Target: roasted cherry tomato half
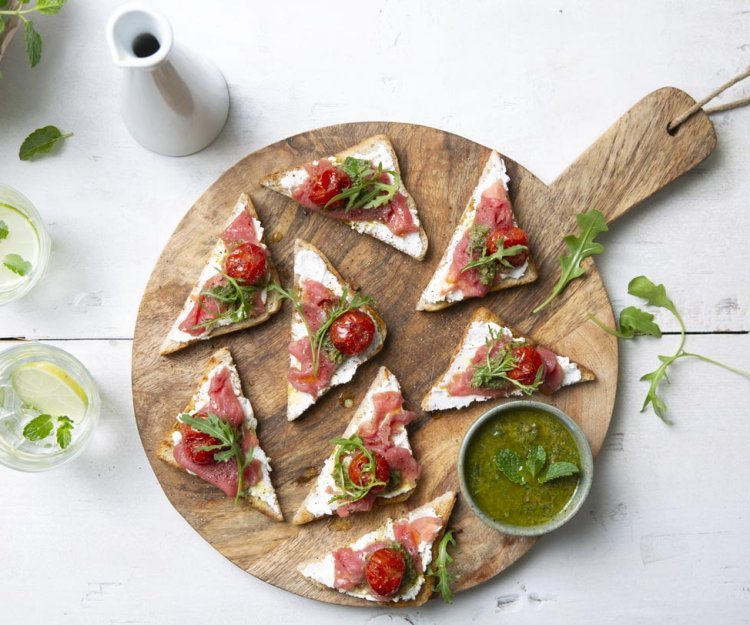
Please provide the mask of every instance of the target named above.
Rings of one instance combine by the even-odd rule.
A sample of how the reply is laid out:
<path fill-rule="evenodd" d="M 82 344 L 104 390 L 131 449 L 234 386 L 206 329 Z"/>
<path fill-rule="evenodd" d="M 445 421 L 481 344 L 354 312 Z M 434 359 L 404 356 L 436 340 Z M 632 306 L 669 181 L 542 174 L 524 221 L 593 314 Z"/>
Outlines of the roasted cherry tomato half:
<path fill-rule="evenodd" d="M 372 480 L 373 475 L 372 471 L 368 469 L 369 462 L 367 456 L 361 452 L 357 452 L 349 463 L 348 472 L 349 477 L 354 484 L 364 487 L 368 485 Z M 388 462 L 382 455 L 375 452 L 371 452 L 375 461 L 375 481 L 382 482 L 387 485 L 390 478 L 390 468 Z M 386 486 L 375 486 L 369 491 L 374 493 L 382 491 Z"/>
<path fill-rule="evenodd" d="M 496 228 L 489 233 L 486 243 L 487 253 L 494 254 L 497 250 L 498 243 L 501 238 L 503 239 L 503 248 L 507 248 L 519 245 L 528 246 L 528 238 L 526 232 L 522 229 L 514 226 L 509 228 Z M 526 260 L 528 256 L 528 252 L 524 251 L 516 255 L 503 258 L 514 267 L 520 267 Z"/>
<path fill-rule="evenodd" d="M 511 353 L 516 361 L 516 365 L 514 369 L 508 371 L 507 376 L 511 379 L 515 380 L 525 385 L 531 385 L 535 382 L 538 370 L 543 366 L 543 359 L 536 349 L 530 346 L 521 346 L 513 349 Z"/>
<path fill-rule="evenodd" d="M 362 310 L 356 309 L 345 313 L 337 318 L 332 324 L 329 330 L 329 335 L 333 345 L 338 351 L 348 356 L 359 354 L 366 350 L 372 342 L 375 334 L 375 325 L 371 317 Z"/>
<path fill-rule="evenodd" d="M 386 597 L 394 595 L 399 589 L 403 581 L 406 570 L 406 562 L 404 552 L 395 548 L 381 548 L 370 555 L 365 566 L 365 577 L 370 588 L 379 596 Z"/>
<path fill-rule="evenodd" d="M 323 207 L 333 198 L 351 185 L 351 178 L 343 171 L 334 167 L 315 175 L 311 182 L 309 194 L 309 199 L 318 206 Z"/>
<path fill-rule="evenodd" d="M 205 433 L 200 432 L 185 424 L 181 426 L 182 439 L 182 443 L 187 454 L 190 459 L 197 464 L 209 464 L 214 462 L 214 455 L 222 449 L 203 450 L 199 448 L 206 446 L 221 445 L 221 441 Z M 195 417 L 205 419 L 206 415 L 197 414 Z"/>
<path fill-rule="evenodd" d="M 260 246 L 256 244 L 247 242 L 240 245 L 228 254 L 225 263 L 225 271 L 227 275 L 234 279 L 247 285 L 251 285 L 257 283 L 266 275 L 267 269 L 267 255 L 265 250 Z"/>

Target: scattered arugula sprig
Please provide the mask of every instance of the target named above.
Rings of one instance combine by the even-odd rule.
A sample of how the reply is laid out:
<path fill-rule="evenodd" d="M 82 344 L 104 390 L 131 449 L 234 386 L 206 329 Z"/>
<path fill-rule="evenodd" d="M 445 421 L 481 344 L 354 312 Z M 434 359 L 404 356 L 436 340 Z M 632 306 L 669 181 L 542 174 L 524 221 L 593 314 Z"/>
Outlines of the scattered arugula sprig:
<path fill-rule="evenodd" d="M 376 461 L 372 452 L 367 448 L 359 435 L 354 434 L 348 438 L 336 438 L 331 443 L 337 446 L 334 456 L 333 469 L 334 482 L 341 492 L 331 497 L 329 503 L 341 501 L 351 503 L 362 499 L 370 493 L 373 488 L 387 486 L 386 482 L 376 480 Z M 344 459 L 351 454 L 356 454 L 358 452 L 362 452 L 368 461 L 363 467 L 364 474 L 369 474 L 370 478 L 364 485 L 355 484 L 350 478 L 348 472 L 348 466 L 345 466 Z"/>
<path fill-rule="evenodd" d="M 32 20 L 26 16 L 35 12 L 44 15 L 54 15 L 59 13 L 65 4 L 67 0 L 39 0 L 32 6 L 27 6 L 31 0 L 21 0 L 19 8 L 7 10 L 8 0 L 0 0 L 0 34 L 4 31 L 8 21 L 12 17 L 18 17 L 23 23 L 26 53 L 31 67 L 35 67 L 40 62 L 42 53 L 42 37 L 36 30 Z"/>
<path fill-rule="evenodd" d="M 595 254 L 601 254 L 604 250 L 604 246 L 593 240 L 597 235 L 608 230 L 604 215 L 596 209 L 592 209 L 587 212 L 578 214 L 576 220 L 579 228 L 580 236 L 568 235 L 563 238 L 570 253 L 559 257 L 561 268 L 561 275 L 552 292 L 547 299 L 535 308 L 532 312 L 537 313 L 547 306 L 552 300 L 564 290 L 571 281 L 583 275 L 586 270 L 580 265 L 584 259 Z"/>
<path fill-rule="evenodd" d="M 56 144 L 72 136 L 72 132 L 63 132 L 53 124 L 37 129 L 27 136 L 23 142 L 19 150 L 19 159 L 23 161 L 29 161 L 41 156 L 49 153 Z"/>
<path fill-rule="evenodd" d="M 344 287 L 340 299 L 331 310 L 325 322 L 313 334 L 304 314 L 303 306 L 299 295 L 292 290 L 286 290 L 281 285 L 271 282 L 268 286 L 269 291 L 274 291 L 280 294 L 282 298 L 290 300 L 295 310 L 299 315 L 304 323 L 312 354 L 312 369 L 313 375 L 317 376 L 318 372 L 321 351 L 325 350 L 334 362 L 341 361 L 341 357 L 331 342 L 327 340 L 327 333 L 334 321 L 347 312 L 372 304 L 372 299 L 368 296 L 364 296 L 355 291 L 350 298 L 348 285 Z"/>
<path fill-rule="evenodd" d="M 484 361 L 475 365 L 470 385 L 475 388 L 496 389 L 504 387 L 509 383 L 528 396 L 533 393 L 543 384 L 544 374 L 544 364 L 538 369 L 533 383 L 528 385 L 509 377 L 507 373 L 516 368 L 518 363 L 512 352 L 513 347 L 522 343 L 509 342 L 501 346 L 497 353 L 493 355 L 495 348 L 500 342 L 505 340 L 494 328 L 490 327 L 488 337 L 486 341 L 486 355 Z"/>
<path fill-rule="evenodd" d="M 338 202 L 346 201 L 344 208 L 345 212 L 357 209 L 371 209 L 379 207 L 388 203 L 399 189 L 400 183 L 400 177 L 398 172 L 394 170 L 384 170 L 381 162 L 376 169 L 369 160 L 346 157 L 340 168 L 350 177 L 351 185 L 329 200 L 324 208 L 335 206 Z M 388 174 L 393 178 L 393 182 L 383 182 L 381 178 L 383 174 Z"/>
<path fill-rule="evenodd" d="M 541 472 L 547 462 L 547 453 L 543 446 L 538 445 L 528 450 L 525 462 L 515 451 L 506 448 L 499 450 L 495 456 L 495 464 L 499 471 L 509 480 L 519 485 L 524 485 L 528 483 L 527 475 L 535 479 L 541 485 L 553 480 L 578 474 L 580 470 L 574 463 L 563 461 L 551 462 L 543 476 Z"/>
<path fill-rule="evenodd" d="M 438 546 L 438 552 L 435 563 L 435 568 L 431 565 L 426 574 L 432 576 L 437 579 L 435 590 L 441 593 L 442 598 L 444 602 L 449 604 L 453 602 L 453 594 L 450 585 L 456 578 L 448 572 L 448 566 L 452 563 L 454 559 L 448 552 L 448 545 L 455 546 L 454 529 L 448 529 L 441 539 Z"/>
<path fill-rule="evenodd" d="M 49 437 L 55 430 L 55 435 L 58 446 L 64 450 L 69 446 L 72 438 L 71 432 L 75 424 L 68 416 L 62 416 L 54 417 L 48 414 L 41 414 L 27 423 L 23 430 L 23 436 L 30 441 L 39 441 Z"/>
<path fill-rule="evenodd" d="M 225 284 L 214 286 L 210 289 L 201 293 L 204 298 L 209 298 L 221 303 L 226 307 L 225 311 L 214 317 L 194 326 L 193 329 L 201 329 L 210 330 L 225 320 L 235 323 L 242 321 L 251 316 L 254 311 L 254 297 L 258 291 L 269 286 L 265 283 L 250 285 L 244 285 L 220 270 L 218 271 L 226 280 Z"/>
<path fill-rule="evenodd" d="M 250 447 L 245 453 L 242 449 L 242 437 L 241 428 L 236 428 L 213 413 L 209 412 L 205 418 L 199 418 L 183 412 L 179 417 L 179 421 L 198 431 L 213 437 L 221 442 L 217 445 L 204 445 L 199 447 L 199 451 L 217 451 L 212 458 L 217 462 L 226 462 L 233 458 L 236 462 L 238 476 L 237 489 L 234 503 L 237 504 L 244 488 L 244 472 L 253 459 L 254 448 Z"/>
<path fill-rule="evenodd" d="M 21 257 L 19 254 L 12 253 L 6 255 L 3 259 L 3 264 L 6 268 L 20 276 L 25 276 L 32 270 L 32 264 Z"/>
<path fill-rule="evenodd" d="M 667 406 L 658 393 L 659 384 L 664 380 L 669 381 L 667 371 L 670 365 L 679 359 L 692 357 L 723 368 L 744 377 L 750 378 L 750 372 L 735 368 L 699 354 L 688 352 L 684 349 L 686 341 L 686 328 L 683 320 L 672 301 L 667 295 L 663 284 L 656 285 L 645 276 L 638 276 L 628 283 L 628 293 L 645 301 L 648 305 L 669 310 L 677 320 L 680 330 L 680 340 L 676 352 L 670 356 L 661 355 L 657 357 L 661 363 L 657 369 L 641 377 L 641 381 L 648 381 L 650 385 L 641 412 L 645 411 L 650 404 L 656 414 L 666 423 L 673 423 L 666 416 Z M 655 316 L 632 305 L 621 311 L 619 319 L 620 330 L 610 328 L 594 316 L 589 317 L 602 329 L 621 339 L 631 339 L 640 335 L 662 337 L 662 330 L 653 320 Z"/>

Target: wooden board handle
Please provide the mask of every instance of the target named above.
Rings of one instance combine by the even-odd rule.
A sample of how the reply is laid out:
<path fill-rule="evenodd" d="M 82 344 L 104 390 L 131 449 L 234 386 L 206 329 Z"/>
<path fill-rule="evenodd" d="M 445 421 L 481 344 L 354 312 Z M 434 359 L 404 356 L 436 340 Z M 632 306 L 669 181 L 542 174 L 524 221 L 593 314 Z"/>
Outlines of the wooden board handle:
<path fill-rule="evenodd" d="M 679 127 L 673 135 L 667 132 L 668 123 L 696 103 L 689 95 L 675 88 L 667 87 L 653 92 L 642 99 L 612 126 L 565 171 L 559 177 L 552 185 L 557 196 L 576 213 L 595 208 L 601 211 L 610 223 L 672 181 L 691 169 L 710 155 L 716 145 L 716 134 L 712 123 L 703 111 L 699 111 Z"/>

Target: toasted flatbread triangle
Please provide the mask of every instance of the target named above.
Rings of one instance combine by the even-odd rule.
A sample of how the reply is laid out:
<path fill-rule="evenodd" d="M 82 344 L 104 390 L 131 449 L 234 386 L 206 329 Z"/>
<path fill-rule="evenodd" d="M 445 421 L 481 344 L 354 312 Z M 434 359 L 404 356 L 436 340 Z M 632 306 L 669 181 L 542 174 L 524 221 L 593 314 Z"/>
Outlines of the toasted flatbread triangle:
<path fill-rule="evenodd" d="M 297 419 L 325 393 L 333 387 L 349 382 L 354 376 L 359 366 L 371 358 L 381 350 L 387 333 L 385 322 L 371 306 L 361 307 L 374 320 L 376 331 L 372 343 L 363 353 L 349 357 L 337 366 L 329 386 L 321 390 L 316 397 L 309 393 L 298 390 L 289 382 L 288 386 L 287 418 L 291 421 Z M 301 294 L 302 281 L 312 279 L 321 283 L 336 295 L 341 296 L 346 288 L 350 299 L 356 291 L 342 277 L 320 250 L 307 242 L 296 239 L 294 251 L 294 290 L 297 295 Z M 297 310 L 293 310 L 291 321 L 293 341 L 309 336 L 301 315 Z M 290 355 L 290 368 L 300 369 L 300 363 L 295 357 Z"/>
<path fill-rule="evenodd" d="M 324 516 L 329 516 L 335 513 L 335 509 L 329 502 L 334 493 L 341 492 L 335 485 L 333 474 L 333 463 L 336 448 L 326 460 L 320 473 L 293 519 L 293 523 L 299 525 L 307 523 Z M 401 392 L 400 386 L 395 376 L 385 367 L 381 367 L 359 406 L 344 432 L 341 438 L 348 438 L 357 432 L 360 425 L 371 420 L 374 415 L 373 396 L 384 391 L 392 391 Z M 375 501 L 380 504 L 396 503 L 404 501 L 409 497 L 416 487 L 416 479 L 408 482 L 403 481 L 396 490 L 382 493 Z M 392 440 L 397 441 L 397 445 L 411 451 L 406 427 L 402 425 L 394 433 Z"/>
<path fill-rule="evenodd" d="M 400 236 L 393 233 L 380 221 L 341 221 L 358 232 L 369 235 L 421 261 L 426 253 L 428 245 L 427 236 L 420 222 L 416 204 L 404 185 L 396 153 L 388 137 L 384 135 L 375 135 L 341 152 L 326 158 L 335 164 L 343 162 L 347 156 L 369 160 L 376 166 L 381 162 L 384 170 L 394 170 L 399 173 L 400 181 L 399 192 L 405 196 L 407 205 L 415 224 L 419 227 L 419 231 Z M 291 168 L 268 175 L 261 180 L 262 185 L 292 199 L 294 193 L 309 176 L 302 164 Z"/>
<path fill-rule="evenodd" d="M 335 589 L 335 565 L 333 553 L 328 553 L 320 560 L 302 563 L 297 570 L 312 583 L 321 588 L 329 588 L 351 596 L 379 603 L 384 606 L 409 607 L 423 605 L 434 591 L 435 578 L 422 573 L 417 575 L 417 581 L 409 588 L 389 599 L 378 598 L 366 584 L 347 590 Z M 360 550 L 377 541 L 383 540 L 396 542 L 393 525 L 404 519 L 410 522 L 422 517 L 435 517 L 440 519 L 442 526 L 432 541 L 424 543 L 426 548 L 419 551 L 423 556 L 423 571 L 437 556 L 437 551 L 440 540 L 445 532 L 455 501 L 456 496 L 454 492 L 448 491 L 442 495 L 415 509 L 399 519 L 394 520 L 390 518 L 381 526 L 363 535 L 358 539 L 346 546 L 353 550 Z"/>
<path fill-rule="evenodd" d="M 464 294 L 447 280 L 455 250 L 467 231 L 472 227 L 477 209 L 484 191 L 497 181 L 502 181 L 507 192 L 510 179 L 507 174 L 505 164 L 499 154 L 493 150 L 490 154 L 476 186 L 472 193 L 439 263 L 433 275 L 424 290 L 417 305 L 416 310 L 433 311 L 442 309 L 464 300 Z M 536 266 L 531 253 L 529 253 L 527 264 L 513 271 L 503 275 L 502 279 L 489 290 L 493 292 L 535 281 L 538 276 Z M 513 223 L 517 225 L 515 214 L 513 212 Z"/>
<path fill-rule="evenodd" d="M 484 345 L 491 328 L 506 335 L 508 338 L 521 339 L 528 345 L 542 347 L 556 354 L 558 363 L 566 373 L 561 386 L 567 386 L 580 382 L 591 381 L 595 379 L 594 373 L 585 367 L 572 361 L 565 356 L 559 355 L 553 350 L 538 344 L 532 339 L 516 331 L 491 311 L 485 308 L 478 308 L 475 312 L 466 328 L 459 344 L 453 353 L 448 367 L 422 400 L 421 406 L 424 411 L 433 411 L 463 408 L 475 402 L 496 399 L 496 397 L 477 395 L 466 395 L 454 396 L 449 394 L 447 389 L 456 374 L 466 371 L 478 349 Z M 503 396 L 523 395 L 520 389 Z"/>
<path fill-rule="evenodd" d="M 204 284 L 217 273 L 218 268 L 223 268 L 223 263 L 228 251 L 220 235 L 195 285 L 186 299 L 182 309 L 160 349 L 162 355 L 172 353 L 198 341 L 258 325 L 266 321 L 281 308 L 281 301 L 279 293 L 265 291 L 266 300 L 264 313 L 225 325 L 217 325 L 197 337 L 180 330 L 179 326 L 188 315 L 203 290 Z M 256 211 L 248 195 L 243 193 L 238 200 L 222 230 L 222 235 L 243 211 L 249 214 L 259 242 L 266 250 L 264 231 Z M 267 258 L 270 280 L 279 283 L 279 277 L 269 252 Z"/>
<path fill-rule="evenodd" d="M 230 378 L 235 395 L 242 406 L 245 414 L 245 424 L 257 433 L 257 420 L 254 415 L 251 403 L 242 393 L 240 379 L 229 348 L 221 348 L 210 357 L 195 392 L 182 413 L 194 414 L 196 410 L 203 407 L 213 375 L 226 368 L 230 371 Z M 271 470 L 270 461 L 259 444 L 254 448 L 253 457 L 261 462 L 261 480 L 242 493 L 243 498 L 254 508 L 276 521 L 283 521 L 283 516 L 270 475 Z M 176 461 L 173 450 L 181 439 L 181 424 L 177 419 L 157 449 L 157 456 L 166 463 L 185 472 L 187 470 Z"/>

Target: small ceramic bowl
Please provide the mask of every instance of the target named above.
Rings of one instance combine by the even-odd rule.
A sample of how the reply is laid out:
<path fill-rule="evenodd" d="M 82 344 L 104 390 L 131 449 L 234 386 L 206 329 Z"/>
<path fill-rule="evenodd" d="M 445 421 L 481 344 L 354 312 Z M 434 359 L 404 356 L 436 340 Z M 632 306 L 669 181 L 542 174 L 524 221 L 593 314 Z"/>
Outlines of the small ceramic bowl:
<path fill-rule="evenodd" d="M 458 471 L 461 491 L 475 515 L 487 525 L 505 534 L 521 536 L 538 536 L 555 530 L 572 518 L 581 507 L 590 490 L 593 476 L 593 456 L 585 435 L 579 426 L 568 416 L 556 407 L 536 401 L 521 400 L 511 402 L 494 407 L 481 415 L 468 430 L 459 448 Z M 518 409 L 534 409 L 545 412 L 559 420 L 570 432 L 577 446 L 581 464 L 579 482 L 573 495 L 564 508 L 552 519 L 542 524 L 531 526 L 520 526 L 503 523 L 492 518 L 479 508 L 470 493 L 465 476 L 465 468 L 466 456 L 469 443 L 484 423 L 501 415 Z"/>

